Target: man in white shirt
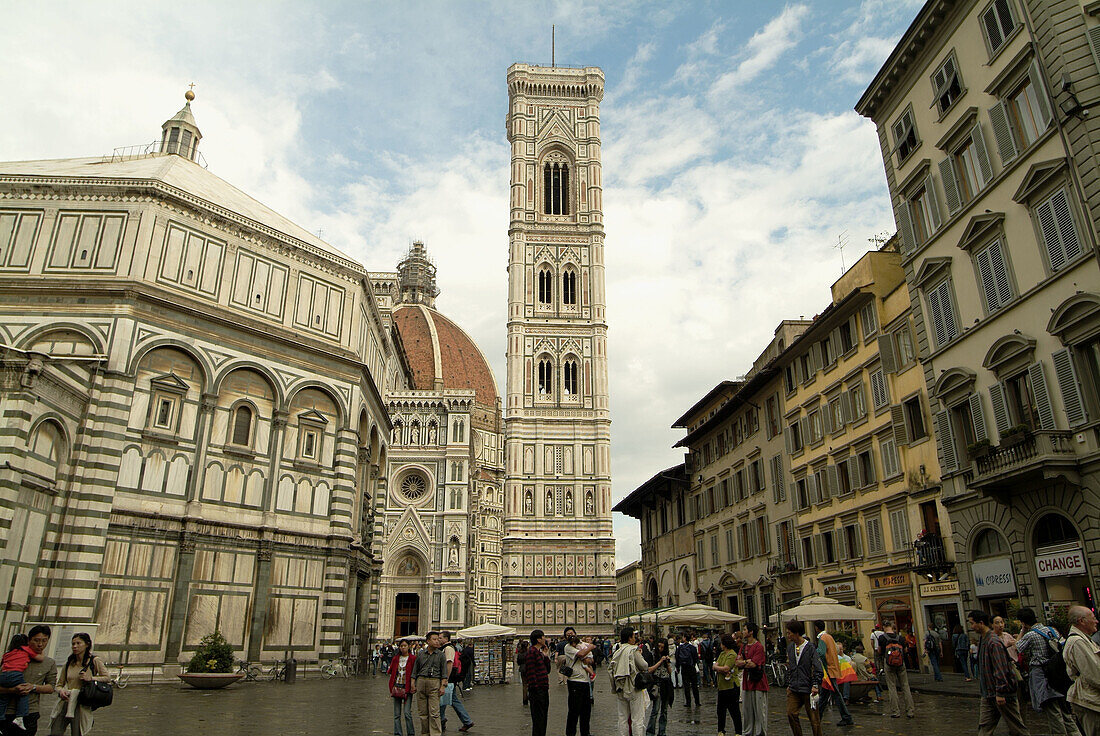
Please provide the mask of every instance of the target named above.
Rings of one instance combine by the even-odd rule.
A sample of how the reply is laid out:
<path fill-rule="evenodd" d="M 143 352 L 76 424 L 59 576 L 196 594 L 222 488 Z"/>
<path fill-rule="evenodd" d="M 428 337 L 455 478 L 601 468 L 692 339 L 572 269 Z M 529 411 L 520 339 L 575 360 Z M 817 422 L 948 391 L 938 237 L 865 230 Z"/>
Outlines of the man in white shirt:
<path fill-rule="evenodd" d="M 1066 698 L 1082 727 L 1083 736 L 1100 736 L 1100 648 L 1091 638 L 1098 628 L 1097 620 L 1092 610 L 1082 606 L 1072 606 L 1067 613 L 1072 627 L 1063 650 L 1067 672 L 1074 682 Z"/>

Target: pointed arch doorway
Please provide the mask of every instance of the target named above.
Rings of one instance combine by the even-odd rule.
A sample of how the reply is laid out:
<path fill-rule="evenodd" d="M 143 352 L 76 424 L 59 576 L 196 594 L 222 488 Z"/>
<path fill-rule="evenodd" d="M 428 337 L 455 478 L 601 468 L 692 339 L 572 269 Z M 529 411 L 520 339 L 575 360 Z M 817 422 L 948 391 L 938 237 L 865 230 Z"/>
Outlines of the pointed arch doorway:
<path fill-rule="evenodd" d="M 397 593 L 395 603 L 394 625 L 393 630 L 397 637 L 412 635 L 418 633 L 420 601 L 420 596 L 416 593 Z"/>

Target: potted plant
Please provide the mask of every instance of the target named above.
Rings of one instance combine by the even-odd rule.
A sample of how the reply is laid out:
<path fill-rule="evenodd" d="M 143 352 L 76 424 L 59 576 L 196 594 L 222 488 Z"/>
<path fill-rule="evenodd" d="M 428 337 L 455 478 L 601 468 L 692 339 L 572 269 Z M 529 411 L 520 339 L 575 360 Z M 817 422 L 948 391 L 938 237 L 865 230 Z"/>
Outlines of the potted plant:
<path fill-rule="evenodd" d="M 988 438 L 986 438 L 967 445 L 967 452 L 970 457 L 974 459 L 980 459 L 990 454 L 992 450 L 992 445 Z"/>
<path fill-rule="evenodd" d="M 1013 447 L 1026 441 L 1031 435 L 1031 428 L 1025 424 L 1018 424 L 1007 429 L 1001 438 L 1001 444 L 1006 447 Z"/>
<path fill-rule="evenodd" d="M 232 647 L 220 633 L 216 630 L 201 640 L 199 646 L 188 665 L 187 672 L 177 675 L 187 684 L 199 689 L 213 689 L 222 688 L 237 681 L 243 677 L 245 673 L 235 673 L 231 671 L 234 659 Z"/>

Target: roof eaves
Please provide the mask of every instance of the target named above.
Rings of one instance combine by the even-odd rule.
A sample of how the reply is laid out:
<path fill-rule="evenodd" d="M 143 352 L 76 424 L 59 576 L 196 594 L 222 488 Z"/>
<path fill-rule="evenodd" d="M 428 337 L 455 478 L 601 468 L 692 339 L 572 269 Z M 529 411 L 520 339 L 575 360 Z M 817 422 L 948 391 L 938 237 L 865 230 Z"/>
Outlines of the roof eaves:
<path fill-rule="evenodd" d="M 693 405 L 693 406 L 671 425 L 672 428 L 683 428 L 687 426 L 687 421 L 710 401 L 716 397 L 723 391 L 735 386 L 737 382 L 730 380 L 723 380 L 713 388 Z"/>

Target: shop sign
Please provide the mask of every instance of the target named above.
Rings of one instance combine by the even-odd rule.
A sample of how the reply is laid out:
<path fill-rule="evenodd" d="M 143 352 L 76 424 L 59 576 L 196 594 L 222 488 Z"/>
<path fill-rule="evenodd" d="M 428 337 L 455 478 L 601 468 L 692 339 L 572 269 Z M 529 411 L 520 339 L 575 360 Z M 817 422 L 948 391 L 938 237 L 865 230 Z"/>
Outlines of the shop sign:
<path fill-rule="evenodd" d="M 936 582 L 926 583 L 919 585 L 919 592 L 921 597 L 931 597 L 957 595 L 960 591 L 959 582 L 957 581 Z"/>
<path fill-rule="evenodd" d="M 1004 557 L 995 559 L 974 562 L 971 567 L 977 597 L 986 597 L 1016 594 L 1016 589 L 1011 558 Z"/>
<path fill-rule="evenodd" d="M 823 590 L 826 597 L 835 597 L 839 595 L 852 594 L 856 593 L 854 582 L 848 581 L 829 584 L 825 585 Z"/>
<path fill-rule="evenodd" d="M 1086 575 L 1086 567 L 1084 555 L 1080 548 L 1073 548 L 1068 550 L 1056 551 L 1036 554 L 1036 563 L 1039 577 Z"/>
<path fill-rule="evenodd" d="M 891 575 L 877 576 L 871 578 L 871 587 L 875 589 L 886 588 L 891 588 L 908 586 L 909 582 L 909 578 L 908 573 L 899 573 Z"/>

